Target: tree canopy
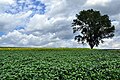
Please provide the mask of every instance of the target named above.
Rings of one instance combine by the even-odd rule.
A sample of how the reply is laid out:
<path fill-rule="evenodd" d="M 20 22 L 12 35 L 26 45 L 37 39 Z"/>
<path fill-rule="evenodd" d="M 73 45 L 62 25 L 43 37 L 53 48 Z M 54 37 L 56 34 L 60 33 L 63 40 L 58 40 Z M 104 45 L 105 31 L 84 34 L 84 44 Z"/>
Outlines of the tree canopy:
<path fill-rule="evenodd" d="M 114 36 L 115 26 L 111 24 L 111 20 L 110 20 L 108 15 L 101 15 L 100 11 L 92 10 L 94 9 L 90 9 L 88 10 L 84 10 L 79 12 L 79 14 L 76 14 L 76 19 L 74 19 L 72 24 L 73 32 L 74 33 L 78 32 L 77 31 L 81 32 L 76 36 L 75 35 L 75 40 L 77 40 L 77 42 L 82 42 L 84 45 L 84 43 L 88 43 L 91 48 L 91 50 L 94 46 L 98 46 L 100 42 L 101 43 L 105 42 L 102 40 L 105 38 L 112 38 Z"/>

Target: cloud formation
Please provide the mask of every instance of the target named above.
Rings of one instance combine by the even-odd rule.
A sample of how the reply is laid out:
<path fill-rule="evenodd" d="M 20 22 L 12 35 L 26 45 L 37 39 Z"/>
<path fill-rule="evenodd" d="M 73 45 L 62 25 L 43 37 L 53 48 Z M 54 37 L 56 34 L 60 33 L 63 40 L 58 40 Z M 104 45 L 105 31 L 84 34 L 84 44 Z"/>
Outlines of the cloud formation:
<path fill-rule="evenodd" d="M 120 14 L 119 5 L 120 1 L 118 0 L 49 0 L 51 1 L 45 0 L 2 0 L 0 3 L 3 6 L 0 6 L 0 31 L 1 34 L 4 33 L 4 35 L 1 35 L 0 40 L 0 46 L 15 46 L 34 47 L 90 47 L 87 45 L 78 44 L 75 40 L 74 42 L 74 35 L 72 32 L 71 24 L 73 19 L 75 18 L 75 14 L 84 9 L 89 9 L 94 8 L 92 9 L 98 10 L 102 12 L 102 14 L 107 14 L 109 15 L 112 22 L 116 27 L 115 36 L 113 39 L 106 39 L 104 44 L 100 44 L 98 48 L 120 48 L 120 35 L 119 37 L 120 31 L 119 33 L 120 27 Z M 114 45 L 109 43 L 113 43 L 114 41 Z"/>

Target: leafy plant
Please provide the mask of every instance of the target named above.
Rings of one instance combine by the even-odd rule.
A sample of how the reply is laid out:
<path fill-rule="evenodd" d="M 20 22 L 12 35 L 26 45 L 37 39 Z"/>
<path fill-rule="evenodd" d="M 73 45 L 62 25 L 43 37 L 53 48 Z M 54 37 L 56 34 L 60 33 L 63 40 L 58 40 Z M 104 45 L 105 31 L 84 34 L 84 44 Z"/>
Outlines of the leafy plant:
<path fill-rule="evenodd" d="M 38 50 L 31 49 L 29 50 L 15 50 L 13 47 L 11 51 L 10 47 L 8 51 L 2 50 L 0 52 L 0 79 L 3 80 L 78 80 L 82 79 L 87 80 L 97 80 L 95 79 L 102 80 L 107 80 L 105 79 L 112 80 L 119 80 L 120 78 L 120 50 L 101 50 L 93 49 L 95 50 L 85 49 L 77 49 L 73 48 L 55 49 L 49 49 L 45 50 L 38 48 L 37 48 Z"/>

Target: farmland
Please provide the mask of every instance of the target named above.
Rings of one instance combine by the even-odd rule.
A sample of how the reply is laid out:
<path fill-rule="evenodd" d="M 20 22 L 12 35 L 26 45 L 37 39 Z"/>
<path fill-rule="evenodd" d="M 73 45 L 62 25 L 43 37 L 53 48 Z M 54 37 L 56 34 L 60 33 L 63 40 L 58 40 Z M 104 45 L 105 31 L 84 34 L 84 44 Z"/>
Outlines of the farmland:
<path fill-rule="evenodd" d="M 96 79 L 101 80 L 120 80 L 120 50 L 104 50 L 92 49 L 94 50 L 86 49 L 67 48 L 0 48 L 0 79 L 3 80 L 98 80 Z"/>

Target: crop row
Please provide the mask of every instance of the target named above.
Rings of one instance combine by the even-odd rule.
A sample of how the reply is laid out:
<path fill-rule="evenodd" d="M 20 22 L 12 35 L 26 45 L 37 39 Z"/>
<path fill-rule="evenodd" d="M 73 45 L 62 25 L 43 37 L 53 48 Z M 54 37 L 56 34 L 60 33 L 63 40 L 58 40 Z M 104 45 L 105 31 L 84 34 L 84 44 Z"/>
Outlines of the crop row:
<path fill-rule="evenodd" d="M 39 51 L 60 51 L 58 50 L 62 51 L 60 50 L 64 51 L 69 50 L 67 51 L 72 50 L 91 50 L 88 48 L 27 48 L 21 47 L 22 48 L 17 47 L 19 48 L 15 47 L 11 48 L 13 47 L 1 47 L 0 49 L 1 51 L 6 50 L 12 50 L 10 51 L 19 50 L 26 50 Z"/>
<path fill-rule="evenodd" d="M 23 50 L 19 51 L 19 50 L 14 51 L 10 51 L 6 50 L 8 51 L 0 51 L 0 79 L 3 80 L 98 80 L 111 80 L 111 79 L 115 80 L 119 80 L 120 78 L 120 54 L 119 50 L 112 51 L 106 50 L 70 50 L 72 51 L 67 50 L 55 51 L 57 50 L 47 51 L 41 51 Z"/>

